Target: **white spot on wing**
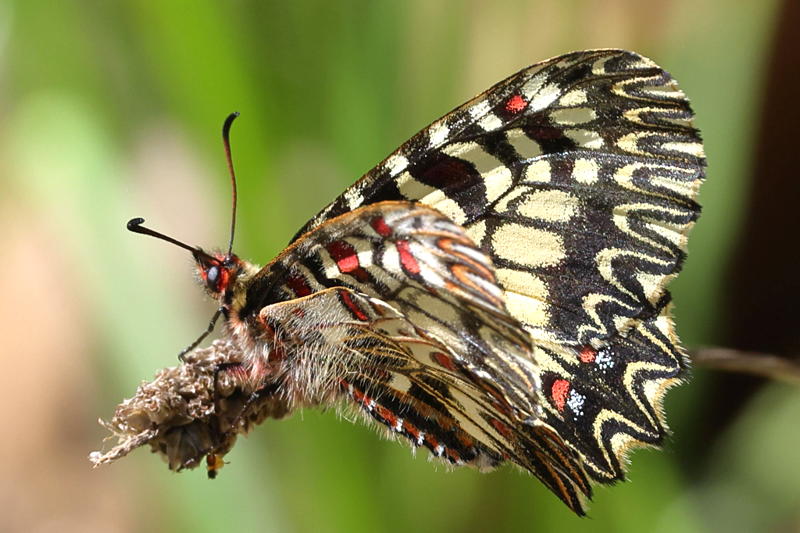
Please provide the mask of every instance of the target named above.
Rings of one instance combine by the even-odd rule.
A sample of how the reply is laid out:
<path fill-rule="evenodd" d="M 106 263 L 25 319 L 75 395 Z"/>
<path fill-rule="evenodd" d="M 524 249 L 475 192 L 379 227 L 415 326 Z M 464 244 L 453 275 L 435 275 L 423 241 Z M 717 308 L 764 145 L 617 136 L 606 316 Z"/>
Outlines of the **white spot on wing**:
<path fill-rule="evenodd" d="M 677 151 L 698 157 L 703 157 L 704 155 L 702 144 L 694 142 L 670 142 L 662 145 L 663 150 Z"/>
<path fill-rule="evenodd" d="M 406 392 L 411 388 L 411 383 L 408 378 L 404 375 L 398 373 L 394 373 L 392 377 L 391 383 L 391 387 L 396 390 L 400 392 Z"/>
<path fill-rule="evenodd" d="M 603 145 L 603 140 L 598 131 L 582 129 L 568 129 L 564 131 L 564 135 L 573 141 L 579 146 L 592 149 L 600 149 Z"/>
<path fill-rule="evenodd" d="M 345 191 L 344 196 L 348 206 L 351 210 L 363 205 L 364 198 L 359 187 L 354 185 L 349 189 Z"/>
<path fill-rule="evenodd" d="M 489 112 L 478 121 L 478 125 L 483 129 L 488 132 L 493 131 L 502 127 L 503 123 L 494 113 Z"/>
<path fill-rule="evenodd" d="M 490 112 L 491 109 L 487 100 L 482 100 L 469 109 L 469 113 L 473 120 L 478 121 L 485 115 Z"/>
<path fill-rule="evenodd" d="M 596 113 L 593 109 L 586 107 L 575 107 L 573 108 L 557 109 L 551 112 L 550 115 L 551 119 L 556 123 L 560 125 L 572 125 L 581 124 L 595 120 L 597 117 Z"/>
<path fill-rule="evenodd" d="M 518 211 L 521 215 L 530 218 L 543 220 L 553 222 L 566 222 L 577 213 L 579 205 L 576 197 L 564 191 L 558 190 L 540 190 L 529 193 L 519 206 Z"/>
<path fill-rule="evenodd" d="M 433 148 L 438 147 L 447 140 L 449 133 L 449 128 L 446 123 L 442 122 L 432 126 L 429 132 L 429 146 Z"/>
<path fill-rule="evenodd" d="M 640 89 L 641 92 L 654 97 L 673 100 L 682 100 L 686 99 L 685 93 L 681 90 L 675 82 L 672 82 L 665 85 L 655 86 L 645 86 Z"/>
<path fill-rule="evenodd" d="M 391 176 L 395 176 L 399 174 L 405 170 L 408 166 L 409 162 L 407 158 L 400 154 L 394 154 L 387 159 L 384 164 L 385 168 L 389 169 Z"/>
<path fill-rule="evenodd" d="M 638 143 L 641 139 L 647 138 L 647 132 L 632 132 L 620 138 L 616 143 L 619 148 L 630 153 L 641 154 L 645 154 L 645 152 L 639 148 Z"/>
<path fill-rule="evenodd" d="M 599 165 L 594 159 L 577 158 L 574 163 L 572 175 L 574 179 L 580 183 L 587 184 L 591 184 L 597 182 L 599 178 Z"/>
<path fill-rule="evenodd" d="M 592 74 L 597 76 L 602 75 L 606 73 L 605 68 L 605 63 L 609 60 L 615 56 L 607 55 L 598 59 L 592 66 Z"/>
<path fill-rule="evenodd" d="M 504 259 L 530 267 L 540 267 L 554 265 L 561 261 L 566 256 L 562 240 L 556 233 L 512 223 L 507 223 L 496 230 L 492 237 L 493 247 L 497 255 Z"/>
<path fill-rule="evenodd" d="M 530 159 L 540 155 L 543 153 L 539 144 L 526 135 L 522 129 L 516 128 L 507 132 L 506 136 L 508 141 L 522 158 L 526 159 Z"/>
<path fill-rule="evenodd" d="M 442 213 L 458 224 L 463 224 L 467 219 L 466 215 L 461 207 L 453 200 L 447 197 L 443 191 L 420 182 L 413 178 L 410 173 L 405 172 L 398 177 L 397 184 L 400 193 L 407 199 L 419 202 L 434 208 Z"/>
<path fill-rule="evenodd" d="M 551 166 L 548 160 L 539 160 L 529 164 L 525 171 L 525 181 L 529 183 L 546 183 L 551 181 Z"/>
<path fill-rule="evenodd" d="M 569 92 L 562 96 L 559 100 L 559 104 L 563 106 L 574 106 L 581 105 L 587 103 L 587 95 L 585 89 L 576 89 Z"/>
<path fill-rule="evenodd" d="M 552 84 L 543 87 L 532 97 L 530 104 L 530 112 L 535 112 L 543 109 L 549 106 L 559 97 L 560 90 L 557 84 Z"/>
<path fill-rule="evenodd" d="M 546 326 L 549 319 L 549 307 L 546 303 L 548 292 L 544 283 L 540 278 L 530 273 L 506 268 L 501 268 L 496 271 L 498 282 L 505 290 L 507 307 L 510 314 L 527 325 L 534 326 Z"/>

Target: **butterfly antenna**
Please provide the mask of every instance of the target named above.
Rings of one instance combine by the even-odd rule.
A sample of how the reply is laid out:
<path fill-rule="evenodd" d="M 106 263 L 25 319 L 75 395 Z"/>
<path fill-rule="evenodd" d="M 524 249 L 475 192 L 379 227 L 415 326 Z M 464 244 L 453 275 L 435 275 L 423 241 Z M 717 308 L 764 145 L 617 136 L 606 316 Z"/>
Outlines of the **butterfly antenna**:
<path fill-rule="evenodd" d="M 147 235 L 169 242 L 190 251 L 194 254 L 199 252 L 198 248 L 190 246 L 178 240 L 141 225 L 145 222 L 145 218 L 133 218 L 127 222 L 127 229 L 132 232 L 140 234 Z"/>
<path fill-rule="evenodd" d="M 228 256 L 232 255 L 232 249 L 234 237 L 235 229 L 237 205 L 237 187 L 235 173 L 232 160 L 229 135 L 231 126 L 235 119 L 239 116 L 239 112 L 233 112 L 225 120 L 222 131 L 223 141 L 232 187 L 232 205 L 231 224 Z"/>

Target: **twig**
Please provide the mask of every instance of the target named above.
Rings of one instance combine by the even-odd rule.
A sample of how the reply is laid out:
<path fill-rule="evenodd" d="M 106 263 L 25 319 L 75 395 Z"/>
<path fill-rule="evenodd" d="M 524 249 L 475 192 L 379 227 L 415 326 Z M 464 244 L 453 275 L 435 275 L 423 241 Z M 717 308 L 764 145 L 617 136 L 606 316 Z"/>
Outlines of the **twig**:
<path fill-rule="evenodd" d="M 788 358 L 763 353 L 742 351 L 727 348 L 711 347 L 705 347 L 690 350 L 690 356 L 694 364 L 701 367 L 717 370 L 750 374 L 796 385 L 800 385 L 800 363 Z"/>

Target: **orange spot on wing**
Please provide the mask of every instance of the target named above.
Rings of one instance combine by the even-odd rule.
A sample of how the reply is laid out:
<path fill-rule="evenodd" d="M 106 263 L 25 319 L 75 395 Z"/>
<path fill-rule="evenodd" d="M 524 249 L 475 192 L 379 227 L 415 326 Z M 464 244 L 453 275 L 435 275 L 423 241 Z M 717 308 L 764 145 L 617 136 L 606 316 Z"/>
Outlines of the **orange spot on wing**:
<path fill-rule="evenodd" d="M 445 368 L 452 371 L 456 371 L 457 368 L 453 361 L 450 357 L 445 354 L 441 352 L 435 352 L 431 354 L 431 357 L 436 363 Z"/>
<path fill-rule="evenodd" d="M 339 295 L 341 299 L 344 304 L 357 319 L 365 322 L 369 320 L 368 315 L 354 302 L 350 293 L 344 290 L 340 290 Z"/>
<path fill-rule="evenodd" d="M 409 242 L 405 240 L 400 240 L 396 242 L 396 247 L 398 251 L 402 267 L 407 272 L 413 275 L 418 275 L 420 272 L 420 267 L 410 250 Z"/>
<path fill-rule="evenodd" d="M 296 296 L 301 297 L 309 295 L 312 291 L 307 280 L 303 275 L 295 274 L 288 277 L 286 281 L 286 285 L 294 292 Z"/>
<path fill-rule="evenodd" d="M 521 95 L 517 94 L 509 99 L 506 103 L 505 108 L 508 111 L 512 113 L 517 113 L 523 110 L 527 107 L 528 103 Z"/>
<path fill-rule="evenodd" d="M 489 421 L 492 426 L 505 438 L 510 441 L 513 437 L 513 433 L 509 427 L 505 424 L 499 420 L 495 418 L 491 418 Z"/>
<path fill-rule="evenodd" d="M 418 429 L 408 421 L 404 421 L 403 428 L 415 441 L 419 440 L 420 433 Z"/>
<path fill-rule="evenodd" d="M 554 380 L 551 390 L 551 396 L 556 407 L 559 411 L 563 411 L 570 389 L 570 385 L 569 381 L 563 379 Z"/>
<path fill-rule="evenodd" d="M 580 351 L 579 355 L 581 362 L 586 363 L 590 363 L 594 362 L 597 355 L 597 351 L 590 346 L 584 346 Z"/>
<path fill-rule="evenodd" d="M 377 217 L 372 219 L 370 223 L 372 227 L 377 233 L 383 237 L 389 237 L 392 232 L 391 228 L 387 225 L 383 217 Z"/>

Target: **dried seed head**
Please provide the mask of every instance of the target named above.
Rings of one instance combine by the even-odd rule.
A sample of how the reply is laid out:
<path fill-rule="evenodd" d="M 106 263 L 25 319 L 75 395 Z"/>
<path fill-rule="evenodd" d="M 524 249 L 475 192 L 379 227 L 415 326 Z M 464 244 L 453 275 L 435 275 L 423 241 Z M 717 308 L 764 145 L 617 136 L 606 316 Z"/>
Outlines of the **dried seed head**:
<path fill-rule="evenodd" d="M 159 371 L 152 381 L 140 385 L 134 397 L 125 400 L 119 405 L 110 421 L 100 421 L 118 440 L 118 444 L 106 452 L 94 451 L 88 457 L 97 466 L 117 460 L 146 443 L 167 461 L 170 469 L 177 471 L 198 466 L 207 455 L 213 456 L 209 466 L 209 476 L 214 477 L 223 464 L 222 458 L 234 445 L 237 435 L 246 433 L 255 425 L 269 417 L 280 418 L 288 413 L 287 405 L 276 392 L 276 388 L 251 393 L 242 373 L 228 371 L 242 362 L 242 354 L 230 341 L 217 340 L 207 348 L 195 350 L 186 356 L 182 364 Z"/>

